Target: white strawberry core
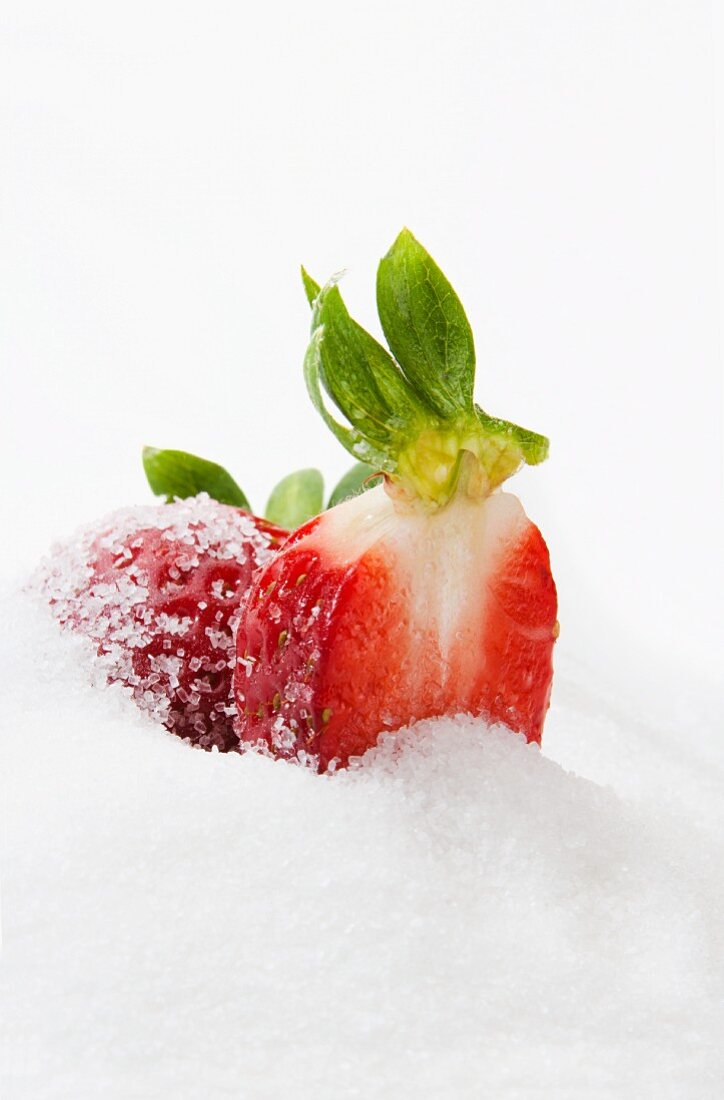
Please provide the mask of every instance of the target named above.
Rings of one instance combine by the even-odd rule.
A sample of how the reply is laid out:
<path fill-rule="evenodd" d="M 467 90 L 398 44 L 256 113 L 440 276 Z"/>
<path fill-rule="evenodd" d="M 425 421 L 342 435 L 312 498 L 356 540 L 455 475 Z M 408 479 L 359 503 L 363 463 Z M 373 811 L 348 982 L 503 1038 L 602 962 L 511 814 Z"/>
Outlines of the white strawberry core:
<path fill-rule="evenodd" d="M 406 593 L 411 634 L 428 635 L 433 630 L 444 659 L 467 642 L 473 647 L 484 634 L 489 577 L 497 570 L 506 551 L 520 536 L 529 522 L 517 497 L 498 491 L 481 501 L 460 494 L 445 508 L 432 514 L 401 509 L 380 486 L 325 513 L 310 536 L 308 545 L 315 546 L 336 566 L 354 563 L 372 550 L 387 561 L 396 578 L 396 590 Z M 473 650 L 471 654 L 471 676 L 479 659 Z"/>

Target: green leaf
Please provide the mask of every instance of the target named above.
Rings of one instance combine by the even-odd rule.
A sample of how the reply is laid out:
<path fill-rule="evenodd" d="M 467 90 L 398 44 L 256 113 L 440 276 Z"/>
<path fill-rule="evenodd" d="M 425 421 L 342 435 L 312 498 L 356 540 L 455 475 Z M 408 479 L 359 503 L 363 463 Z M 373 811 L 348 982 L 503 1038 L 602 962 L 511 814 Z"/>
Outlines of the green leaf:
<path fill-rule="evenodd" d="M 394 471 L 394 461 L 382 450 L 375 447 L 356 429 L 339 424 L 326 407 L 321 386 L 321 354 L 320 349 L 324 334 L 323 329 L 318 328 L 313 334 L 304 358 L 304 375 L 308 393 L 313 404 L 327 426 L 342 445 L 356 458 L 387 471 Z"/>
<path fill-rule="evenodd" d="M 357 427 L 367 438 L 383 444 L 389 439 L 392 411 L 379 391 L 362 346 L 336 286 L 328 284 L 315 305 L 319 326 L 324 334 L 320 346 L 322 377 L 325 387 L 337 406 L 353 426 Z"/>
<path fill-rule="evenodd" d="M 322 289 L 302 267 L 302 275 L 308 300 L 313 309 L 312 332 L 323 326 L 328 334 L 321 348 L 321 378 L 327 388 L 337 380 L 342 384 L 339 401 L 330 393 L 345 414 L 343 393 L 346 388 L 345 362 L 356 361 L 360 370 L 374 381 L 373 404 L 381 402 L 390 428 L 399 427 L 403 419 L 408 423 L 427 415 L 429 411 L 415 397 L 397 365 L 384 347 L 349 315 L 334 278 Z"/>
<path fill-rule="evenodd" d="M 318 326 L 323 332 L 320 348 L 322 382 L 335 403 L 350 422 L 370 440 L 388 449 L 394 449 L 423 413 L 423 408 L 416 400 L 408 384 L 387 351 L 370 335 L 350 318 L 337 285 L 329 284 L 320 292 L 314 307 Z"/>
<path fill-rule="evenodd" d="M 194 496 L 204 491 L 214 500 L 250 511 L 250 504 L 244 493 L 228 472 L 220 465 L 183 451 L 143 447 L 142 460 L 147 479 L 154 494 L 165 496 L 167 501 Z"/>
<path fill-rule="evenodd" d="M 305 292 L 310 306 L 312 306 L 320 291 L 320 285 L 314 281 L 303 266 L 301 268 L 301 274 Z"/>
<path fill-rule="evenodd" d="M 462 411 L 472 411 L 475 357 L 472 332 L 463 308 L 452 287 L 436 263 L 408 230 L 404 228 L 379 265 L 377 279 L 377 306 L 382 326 L 391 351 L 415 389 L 440 416 L 449 418 Z"/>
<path fill-rule="evenodd" d="M 475 410 L 479 423 L 485 428 L 487 434 L 501 436 L 515 442 L 519 448 L 524 462 L 529 465 L 541 464 L 549 455 L 549 440 L 544 436 L 519 426 L 511 422 L 492 417 L 486 413 L 476 403 Z"/>
<path fill-rule="evenodd" d="M 382 475 L 373 467 L 365 463 L 356 463 L 338 482 L 330 496 L 327 507 L 331 508 L 345 501 L 361 494 L 379 484 L 382 480 Z"/>
<path fill-rule="evenodd" d="M 321 512 L 323 508 L 323 478 L 319 470 L 312 468 L 297 470 L 283 478 L 272 491 L 265 510 L 265 517 L 271 522 L 288 529 L 293 530 Z"/>

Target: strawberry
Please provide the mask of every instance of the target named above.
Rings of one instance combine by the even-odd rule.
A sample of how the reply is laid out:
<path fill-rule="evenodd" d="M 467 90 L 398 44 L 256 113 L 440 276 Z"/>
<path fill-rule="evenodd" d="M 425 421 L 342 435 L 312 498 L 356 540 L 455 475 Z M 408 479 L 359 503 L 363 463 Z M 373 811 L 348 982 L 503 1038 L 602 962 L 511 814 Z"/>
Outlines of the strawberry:
<path fill-rule="evenodd" d="M 550 695 L 557 601 L 547 548 L 539 530 L 526 516 L 519 500 L 499 487 L 522 463 L 537 464 L 548 455 L 546 438 L 488 415 L 473 402 L 474 354 L 472 335 L 461 304 L 439 268 L 409 232 L 404 230 L 379 266 L 377 293 L 381 322 L 395 359 L 350 317 L 334 282 L 321 289 L 305 274 L 305 285 L 313 307 L 312 338 L 304 364 L 311 398 L 332 431 L 351 452 L 384 474 L 384 484 L 305 523 L 257 574 L 242 609 L 237 635 L 237 665 L 234 675 L 239 739 L 279 756 L 315 763 L 321 772 L 345 765 L 374 744 L 380 733 L 430 716 L 468 712 L 498 722 L 539 742 Z M 323 402 L 323 386 L 350 424 L 338 424 Z"/>
<path fill-rule="evenodd" d="M 232 680 L 235 657 L 235 631 L 241 598 L 247 593 L 255 570 L 269 560 L 288 532 L 247 512 L 200 496 L 169 504 L 122 510 L 55 550 L 42 569 L 41 586 L 59 622 L 88 636 L 96 645 L 100 664 L 108 680 L 129 686 L 138 705 L 164 723 L 169 730 L 206 749 L 228 750 L 239 746 L 233 731 L 234 706 Z"/>

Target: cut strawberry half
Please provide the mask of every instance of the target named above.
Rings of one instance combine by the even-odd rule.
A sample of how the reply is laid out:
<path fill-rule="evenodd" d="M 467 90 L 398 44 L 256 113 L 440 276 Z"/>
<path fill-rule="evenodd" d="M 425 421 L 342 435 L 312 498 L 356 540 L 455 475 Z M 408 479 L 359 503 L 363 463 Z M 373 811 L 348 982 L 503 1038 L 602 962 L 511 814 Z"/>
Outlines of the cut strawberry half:
<path fill-rule="evenodd" d="M 524 461 L 535 465 L 547 455 L 545 438 L 487 415 L 473 401 L 474 353 L 470 331 L 459 301 L 437 266 L 410 234 L 404 231 L 380 266 L 377 298 L 381 320 L 397 362 L 348 315 L 335 284 L 320 289 L 304 276 L 314 310 L 313 335 L 304 367 L 311 396 L 328 425 L 349 450 L 385 474 L 385 484 L 335 508 L 301 527 L 257 576 L 242 609 L 237 638 L 236 695 L 239 739 L 277 755 L 313 762 L 322 772 L 362 755 L 384 732 L 430 716 L 466 712 L 484 716 L 539 742 L 550 693 L 556 621 L 556 593 L 545 543 L 516 498 L 498 487 Z M 337 424 L 322 401 L 323 385 L 350 423 Z"/>
<path fill-rule="evenodd" d="M 396 514 L 394 503 L 380 487 L 311 521 L 257 576 L 247 599 L 238 636 L 238 662 L 235 676 L 239 734 L 245 741 L 260 741 L 281 756 L 316 756 L 321 770 L 364 753 L 383 729 L 395 729 L 421 718 L 463 712 L 485 715 L 539 742 L 550 691 L 553 643 L 556 630 L 556 596 L 545 542 L 514 496 L 497 492 L 480 505 L 463 498 L 436 515 Z"/>
<path fill-rule="evenodd" d="M 235 710 L 232 685 L 235 660 L 235 634 L 240 602 L 250 586 L 255 571 L 270 559 L 288 532 L 237 508 L 221 504 L 203 495 L 174 503 L 124 510 L 82 533 L 69 543 L 56 548 L 42 570 L 40 584 L 59 622 L 90 637 L 97 647 L 99 663 L 108 680 L 129 686 L 136 702 L 171 731 L 204 748 L 226 750 L 239 746 L 232 727 Z"/>

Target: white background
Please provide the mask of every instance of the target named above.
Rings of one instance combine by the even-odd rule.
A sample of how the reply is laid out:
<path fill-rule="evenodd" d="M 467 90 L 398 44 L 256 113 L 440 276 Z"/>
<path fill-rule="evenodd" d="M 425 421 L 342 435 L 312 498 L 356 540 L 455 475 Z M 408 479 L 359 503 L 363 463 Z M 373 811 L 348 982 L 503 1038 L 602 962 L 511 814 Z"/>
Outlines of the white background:
<path fill-rule="evenodd" d="M 119 505 L 149 499 L 138 458 L 142 443 L 183 448 L 227 464 L 259 508 L 275 480 L 294 466 L 320 465 L 332 482 L 350 461 L 318 420 L 305 395 L 300 368 L 309 322 L 297 272 L 301 261 L 320 279 L 348 266 L 345 295 L 360 320 L 375 330 L 373 267 L 404 223 L 409 225 L 448 273 L 466 305 L 478 341 L 478 399 L 489 410 L 551 436 L 550 463 L 517 477 L 515 486 L 549 542 L 560 590 L 563 645 L 593 660 L 631 650 L 668 659 L 684 678 L 714 671 L 722 660 L 722 393 L 717 354 L 715 93 L 715 44 L 711 6 L 700 0 L 405 3 L 358 3 L 50 4 L 4 3 L 0 84 L 2 112 L 2 483 L 11 516 L 0 547 L 3 574 L 16 576 L 30 568 L 52 539 Z"/>

